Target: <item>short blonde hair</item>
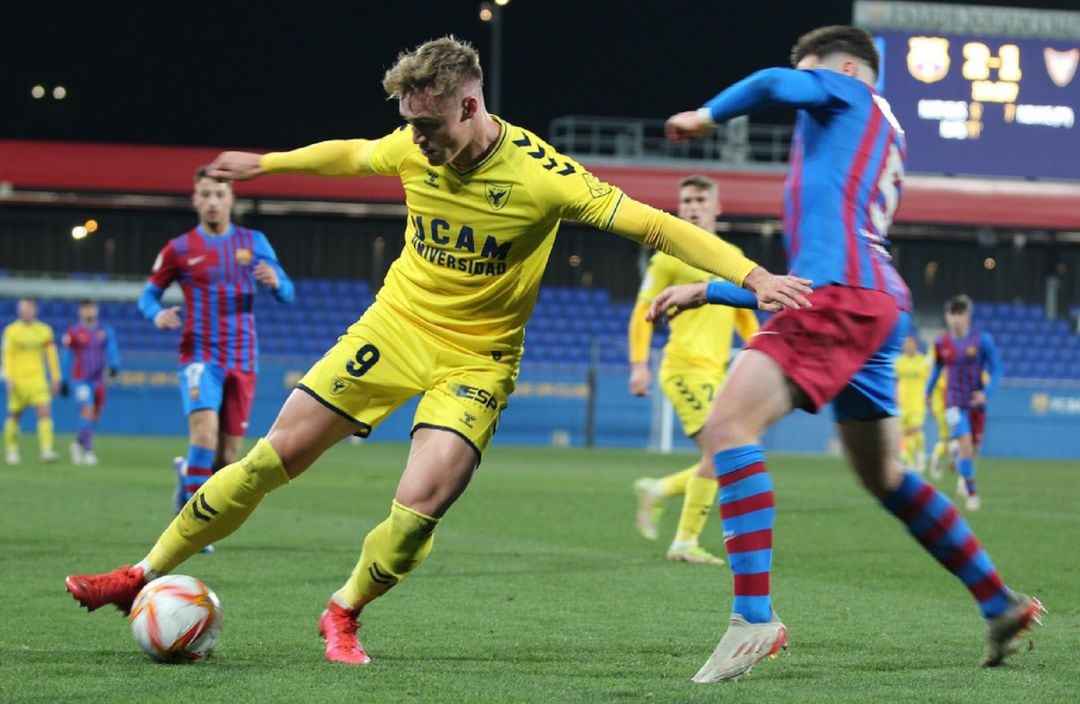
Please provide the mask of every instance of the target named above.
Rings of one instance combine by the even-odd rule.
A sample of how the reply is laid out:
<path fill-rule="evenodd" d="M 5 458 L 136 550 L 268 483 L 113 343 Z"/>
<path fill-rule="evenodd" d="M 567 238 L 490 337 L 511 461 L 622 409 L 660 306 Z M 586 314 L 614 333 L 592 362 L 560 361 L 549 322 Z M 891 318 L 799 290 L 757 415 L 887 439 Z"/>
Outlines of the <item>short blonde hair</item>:
<path fill-rule="evenodd" d="M 711 193 L 716 194 L 718 190 L 717 184 L 714 180 L 703 175 L 691 175 L 684 178 L 680 181 L 680 188 L 693 187 L 705 190 Z"/>
<path fill-rule="evenodd" d="M 478 53 L 470 43 L 449 35 L 420 45 L 411 51 L 400 53 L 394 66 L 385 73 L 382 84 L 389 97 L 400 99 L 406 93 L 427 91 L 436 96 L 449 95 L 468 82 L 474 80 L 482 82 L 483 76 Z"/>

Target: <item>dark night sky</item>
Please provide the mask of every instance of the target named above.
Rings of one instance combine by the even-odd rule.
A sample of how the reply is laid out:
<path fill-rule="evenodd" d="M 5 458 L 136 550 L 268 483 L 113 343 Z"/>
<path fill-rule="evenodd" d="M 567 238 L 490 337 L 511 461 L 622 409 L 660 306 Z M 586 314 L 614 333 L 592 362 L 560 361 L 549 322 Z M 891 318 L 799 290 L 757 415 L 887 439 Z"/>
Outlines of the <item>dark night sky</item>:
<path fill-rule="evenodd" d="M 378 136 L 398 124 L 395 105 L 384 100 L 379 81 L 399 50 L 450 32 L 475 43 L 488 70 L 489 28 L 478 20 L 479 0 L 355 0 L 351 2 L 105 2 L 88 3 L 10 2 L 0 17 L 0 138 L 81 140 L 282 148 L 333 137 Z M 512 0 L 504 12 L 503 116 L 544 134 L 551 119 L 568 113 L 656 118 L 699 105 L 719 89 L 758 68 L 783 63 L 796 36 L 817 26 L 851 21 L 850 0 L 811 0 L 805 3 L 754 0 L 744 3 L 715 0 Z M 1080 10 L 1080 0 L 990 1 L 980 3 Z M 29 89 L 38 82 L 50 88 L 60 82 L 70 91 L 66 100 L 32 100 Z"/>

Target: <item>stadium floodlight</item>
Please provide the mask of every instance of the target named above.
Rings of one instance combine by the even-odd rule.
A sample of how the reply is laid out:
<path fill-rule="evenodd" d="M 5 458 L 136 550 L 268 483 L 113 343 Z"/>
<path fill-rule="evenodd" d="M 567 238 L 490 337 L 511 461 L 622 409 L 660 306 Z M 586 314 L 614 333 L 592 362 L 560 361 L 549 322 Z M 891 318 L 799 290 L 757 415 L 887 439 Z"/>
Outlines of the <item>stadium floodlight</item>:
<path fill-rule="evenodd" d="M 62 100 L 66 97 L 67 93 L 66 89 L 63 85 L 59 85 L 54 88 L 52 93 L 54 100 Z"/>
<path fill-rule="evenodd" d="M 479 15 L 480 20 L 484 22 L 491 22 L 494 17 L 494 11 L 490 2 L 482 2 L 480 6 Z"/>
<path fill-rule="evenodd" d="M 88 235 L 88 231 L 86 227 L 82 225 L 73 227 L 71 234 L 72 238 L 76 240 L 80 240 L 86 238 Z"/>
<path fill-rule="evenodd" d="M 509 2 L 511 0 L 494 0 L 495 4 L 501 7 L 506 6 Z"/>
<path fill-rule="evenodd" d="M 85 222 L 84 226 L 88 234 L 96 232 L 99 226 L 98 222 L 93 219 L 89 219 Z"/>
<path fill-rule="evenodd" d="M 31 88 L 31 94 L 34 99 L 40 99 L 44 97 L 46 92 L 44 86 L 37 84 Z"/>

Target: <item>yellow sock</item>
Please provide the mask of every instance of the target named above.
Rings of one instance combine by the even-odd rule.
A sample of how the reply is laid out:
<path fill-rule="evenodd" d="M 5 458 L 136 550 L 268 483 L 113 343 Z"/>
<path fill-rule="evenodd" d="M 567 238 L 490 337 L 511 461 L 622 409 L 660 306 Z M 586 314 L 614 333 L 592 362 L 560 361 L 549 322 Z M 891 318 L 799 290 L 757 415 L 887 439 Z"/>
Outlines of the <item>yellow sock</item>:
<path fill-rule="evenodd" d="M 53 451 L 54 435 L 54 426 L 52 418 L 38 419 L 37 428 L 40 449 L 42 453 Z"/>
<path fill-rule="evenodd" d="M 695 475 L 698 469 L 698 463 L 695 464 L 685 469 L 657 480 L 657 485 L 663 498 L 685 494 L 688 480 Z"/>
<path fill-rule="evenodd" d="M 695 472 L 688 480 L 681 514 L 675 539 L 677 542 L 696 543 L 704 527 L 707 518 L 715 503 L 718 490 L 718 482 L 712 478 L 699 477 Z"/>
<path fill-rule="evenodd" d="M 401 504 L 394 500 L 389 517 L 369 532 L 365 538 L 361 554 L 355 568 L 343 587 L 334 594 L 335 601 L 351 609 L 358 609 L 387 591 L 414 570 L 430 552 L 433 544 L 433 531 L 439 520 L 420 513 Z"/>
<path fill-rule="evenodd" d="M 17 438 L 19 429 L 17 420 L 9 415 L 4 422 L 4 443 L 6 452 L 12 452 L 18 450 Z"/>
<path fill-rule="evenodd" d="M 143 562 L 159 575 L 166 574 L 199 550 L 229 535 L 243 523 L 267 493 L 287 483 L 289 479 L 281 460 L 269 442 L 261 438 L 244 458 L 219 470 L 202 486 L 161 535 Z"/>
<path fill-rule="evenodd" d="M 935 462 L 940 461 L 945 455 L 947 451 L 947 444 L 943 441 L 938 441 L 934 446 L 932 455 Z"/>
<path fill-rule="evenodd" d="M 911 454 L 913 458 L 923 454 L 925 451 L 925 435 L 924 431 L 920 430 L 910 436 Z"/>

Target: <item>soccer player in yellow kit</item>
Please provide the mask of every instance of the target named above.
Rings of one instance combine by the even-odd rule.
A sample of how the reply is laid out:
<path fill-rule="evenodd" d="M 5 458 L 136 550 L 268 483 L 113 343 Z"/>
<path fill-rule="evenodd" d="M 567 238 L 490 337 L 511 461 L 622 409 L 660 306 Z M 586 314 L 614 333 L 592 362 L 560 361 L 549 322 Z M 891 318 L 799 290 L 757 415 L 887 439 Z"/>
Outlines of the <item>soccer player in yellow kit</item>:
<path fill-rule="evenodd" d="M 929 473 L 933 479 L 941 479 L 945 474 L 940 462 L 949 454 L 949 429 L 946 417 L 946 392 L 947 374 L 941 374 L 931 394 L 931 411 L 937 425 L 938 434 L 936 442 L 931 453 Z M 926 361 L 928 370 L 933 364 L 933 347 L 927 352 Z"/>
<path fill-rule="evenodd" d="M 901 353 L 896 359 L 896 369 L 898 381 L 898 400 L 900 411 L 902 429 L 901 448 L 901 460 L 905 466 L 913 468 L 921 475 L 926 469 L 925 435 L 924 431 L 926 410 L 925 390 L 930 371 L 927 358 L 919 350 L 917 337 L 913 334 L 909 334 L 904 341 Z"/>
<path fill-rule="evenodd" d="M 725 378 L 734 329 L 744 341 L 758 330 L 758 322 L 752 311 L 721 306 L 703 306 L 670 321 L 670 333 L 659 372 L 659 381 L 664 394 L 673 405 L 686 435 L 699 444 L 697 435 L 707 419 L 712 402 Z M 684 500 L 676 535 L 667 553 L 667 559 L 702 564 L 723 564 L 723 560 L 711 554 L 697 543 L 719 487 L 713 476 L 699 476 L 700 461 L 685 469 L 661 478 L 640 478 L 633 485 L 639 501 L 635 524 L 646 539 L 657 539 L 657 524 L 663 508 L 663 499 L 682 494 Z M 666 288 L 673 285 L 712 281 L 716 277 L 659 251 L 651 259 L 627 328 L 631 370 L 629 389 L 634 396 L 647 396 L 651 380 L 648 358 L 653 327 L 645 315 L 653 299 Z M 703 176 L 689 176 L 680 182 L 678 216 L 709 232 L 714 232 L 720 207 L 716 182 Z"/>
<path fill-rule="evenodd" d="M 276 172 L 303 172 L 331 176 L 395 175 L 403 182 L 407 211 L 404 252 L 392 265 L 374 304 L 300 380 L 269 431 L 242 460 L 221 469 L 202 486 L 138 564 L 98 575 L 69 575 L 65 584 L 76 599 L 91 610 L 110 603 L 125 611 L 146 581 L 169 572 L 200 549 L 227 536 L 242 524 L 266 494 L 301 474 L 327 449 L 351 434 L 367 435 L 389 414 L 412 397 L 421 396 L 413 422 L 411 449 L 387 519 L 368 533 L 353 573 L 331 598 L 319 622 L 328 660 L 360 665 L 370 662 L 357 637 L 359 611 L 407 576 L 430 553 L 435 526 L 468 485 L 513 390 L 524 343 L 524 327 L 537 298 L 541 277 L 560 219 L 574 219 L 665 251 L 753 290 L 765 310 L 808 306 L 806 279 L 772 275 L 722 241 L 679 219 L 631 200 L 528 131 L 489 114 L 484 106 L 479 58 L 472 46 L 447 36 L 400 55 L 382 82 L 407 124 L 381 138 L 325 142 L 285 153 L 223 152 L 207 169 L 213 178 L 240 180 Z"/>
<path fill-rule="evenodd" d="M 61 380 L 59 360 L 52 327 L 36 319 L 38 307 L 33 299 L 23 298 L 17 302 L 17 320 L 6 326 L 2 334 L 2 366 L 7 396 L 7 415 L 4 426 L 5 459 L 7 464 L 18 464 L 21 460 L 18 447 L 19 418 L 29 405 L 35 408 L 37 415 L 37 428 L 41 461 L 49 463 L 54 462 L 59 458 L 53 447 L 54 440 L 53 423 L 51 416 L 51 397 L 59 391 Z M 46 375 L 46 361 L 48 368 L 48 379 Z"/>

